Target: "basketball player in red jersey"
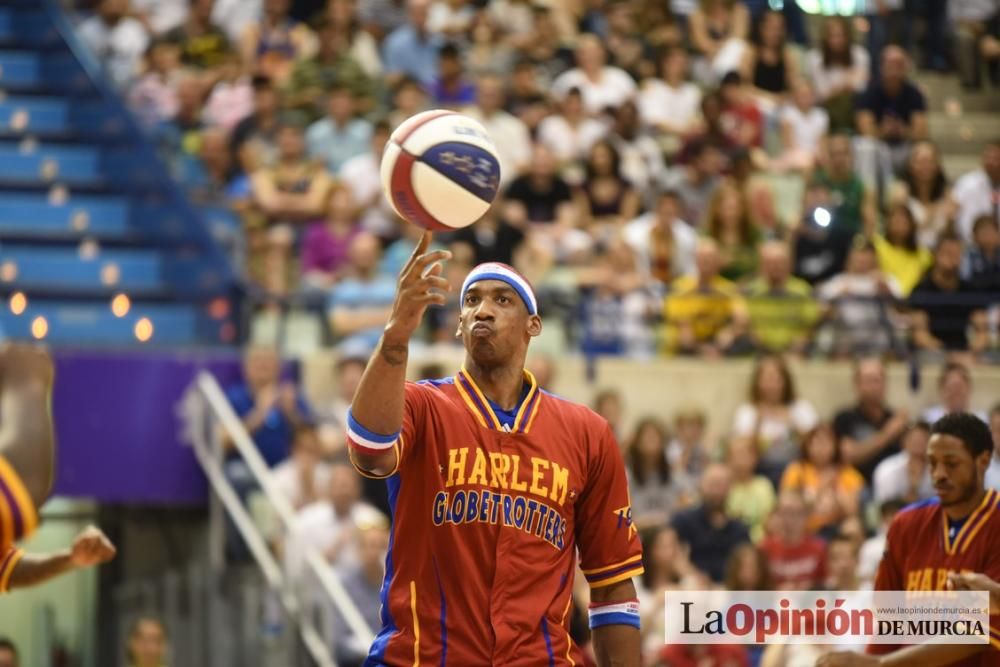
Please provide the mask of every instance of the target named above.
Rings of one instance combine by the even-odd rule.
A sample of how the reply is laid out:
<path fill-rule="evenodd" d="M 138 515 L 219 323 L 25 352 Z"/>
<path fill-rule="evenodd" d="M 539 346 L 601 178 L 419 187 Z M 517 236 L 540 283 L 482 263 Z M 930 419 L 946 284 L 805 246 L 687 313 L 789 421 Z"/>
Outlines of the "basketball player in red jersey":
<path fill-rule="evenodd" d="M 53 375 L 52 363 L 47 353 L 39 347 L 20 344 L 0 346 L 0 594 L 12 588 L 32 586 L 75 568 L 86 567 L 105 562 L 114 556 L 115 549 L 98 529 L 90 527 L 81 532 L 70 549 L 50 555 L 24 555 L 13 543 L 31 534 L 37 525 L 37 508 L 49 497 L 53 476 L 54 440 L 50 403 Z"/>
<path fill-rule="evenodd" d="M 348 439 L 354 463 L 363 474 L 387 479 L 394 521 L 382 593 L 382 625 L 365 665 L 539 666 L 583 664 L 583 655 L 568 634 L 577 551 L 591 591 L 590 622 L 598 664 L 637 667 L 640 659 L 638 602 L 631 578 L 642 573 L 642 552 L 632 517 L 625 473 L 618 446 L 607 422 L 588 409 L 542 391 L 524 366 L 529 342 L 543 327 L 529 282 L 508 265 L 489 263 L 474 268 L 463 285 L 458 330 L 466 350 L 465 364 L 454 377 L 417 383 L 405 382 L 409 340 L 430 304 L 444 304 L 448 283 L 440 276 L 447 251 L 426 252 L 432 235 L 425 233 L 399 278 L 397 295 L 390 319 L 356 393 L 348 419 Z"/>
<path fill-rule="evenodd" d="M 987 581 L 1000 579 L 1000 492 L 984 489 L 984 479 L 993 449 L 991 431 L 983 421 L 970 413 L 952 413 L 941 418 L 933 427 L 927 456 L 937 497 L 910 505 L 897 514 L 889 528 L 886 548 L 875 579 L 875 590 L 919 591 L 978 588 L 991 591 Z M 869 645 L 869 652 L 883 655 L 863 655 L 847 652 L 831 653 L 816 663 L 822 667 L 914 666 L 929 667 L 951 666 L 972 667 L 1000 666 L 1000 615 L 991 612 L 989 622 L 990 644 L 964 645 L 925 644 L 901 648 L 890 645 Z"/>

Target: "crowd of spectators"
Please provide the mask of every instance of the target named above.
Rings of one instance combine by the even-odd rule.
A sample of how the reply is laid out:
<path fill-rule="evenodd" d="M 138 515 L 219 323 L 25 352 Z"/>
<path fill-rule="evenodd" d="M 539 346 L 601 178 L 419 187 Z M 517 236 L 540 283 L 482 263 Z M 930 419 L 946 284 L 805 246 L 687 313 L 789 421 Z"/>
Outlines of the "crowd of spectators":
<path fill-rule="evenodd" d="M 272 536 L 290 572 L 300 573 L 305 551 L 316 550 L 333 563 L 371 625 L 377 625 L 379 562 L 386 545 L 388 505 L 383 485 L 348 475 L 342 435 L 347 406 L 393 300 L 395 279 L 420 230 L 397 219 L 382 195 L 377 167 L 391 129 L 412 114 L 435 106 L 457 109 L 481 121 L 496 141 L 503 173 L 501 194 L 481 222 L 434 241 L 454 253 L 445 275 L 457 286 L 475 263 L 492 259 L 516 265 L 537 288 L 546 328 L 562 332 L 569 348 L 596 355 L 758 356 L 747 398 L 717 438 L 697 404 L 672 415 L 631 415 L 617 392 L 602 391 L 593 403 L 621 441 L 632 490 L 634 518 L 644 538 L 646 571 L 641 590 L 647 664 L 783 664 L 815 656 L 818 647 L 662 647 L 662 591 L 674 587 L 849 589 L 870 586 L 893 512 L 932 493 L 924 458 L 930 424 L 947 412 L 972 409 L 971 376 L 966 366 L 948 362 L 939 379 L 940 404 L 917 414 L 887 401 L 885 359 L 964 352 L 970 362 L 1000 358 L 1000 139 L 983 141 L 980 167 L 962 175 L 947 175 L 929 129 L 927 96 L 913 70 L 956 70 L 963 87 L 998 85 L 998 7 L 988 2 L 927 0 L 916 13 L 902 0 L 866 2 L 856 18 L 826 17 L 810 23 L 790 0 L 774 12 L 767 2 L 727 0 L 371 0 L 292 3 L 280 0 L 100 0 L 80 28 L 195 203 L 233 209 L 246 242 L 245 274 L 274 300 L 300 293 L 319 298 L 333 340 L 341 346 L 334 402 L 309 407 L 270 351 L 248 351 L 245 383 L 228 394 L 299 517 L 290 533 Z M 854 359 L 855 399 L 829 415 L 798 393 L 785 355 Z M 455 301 L 427 316 L 425 341 L 454 345 Z M 332 632 L 340 665 L 357 661 L 364 651 L 335 618 Z M 253 491 L 246 466 L 233 454 L 226 472 L 246 499 Z M 984 414 L 1000 447 L 1000 404 Z M 987 473 L 987 484 L 1000 489 L 1000 448 Z"/>
<path fill-rule="evenodd" d="M 860 357 L 852 365 L 853 395 L 833 406 L 820 406 L 799 391 L 791 368 L 780 355 L 758 357 L 743 400 L 725 423 L 710 424 L 704 406 L 689 404 L 672 413 L 633 414 L 616 388 L 596 391 L 591 407 L 608 422 L 619 441 L 630 487 L 633 520 L 644 543 L 645 574 L 637 584 L 643 616 L 644 665 L 680 665 L 696 647 L 662 645 L 662 593 L 673 589 L 786 590 L 862 590 L 871 587 L 883 550 L 888 522 L 902 506 L 934 496 L 926 457 L 931 424 L 948 412 L 972 412 L 990 424 L 996 446 L 986 477 L 987 487 L 1000 489 L 1000 402 L 983 411 L 985 394 L 976 394 L 968 367 L 955 361 L 942 365 L 937 381 L 938 403 L 905 407 L 890 401 L 886 362 L 877 356 Z M 310 549 L 331 565 L 371 626 L 378 627 L 379 591 L 391 513 L 384 482 L 358 477 L 347 460 L 343 431 L 346 410 L 367 361 L 363 356 L 341 356 L 335 367 L 334 395 L 321 404 L 308 405 L 269 347 L 246 351 L 243 383 L 228 388 L 230 400 L 272 470 L 273 482 L 297 513 L 289 530 L 266 530 L 290 577 L 305 591 L 313 591 L 329 615 L 326 629 L 340 664 L 359 664 L 368 649 L 351 632 L 313 579 L 305 560 Z M 801 647 L 771 648 L 726 647 L 733 655 L 704 657 L 708 664 L 772 665 L 807 664 L 775 651 L 801 651 Z M 226 472 L 253 506 L 254 485 L 245 485 L 242 459 L 233 452 L 227 457 Z M 531 362 L 543 387 L 552 387 L 553 373 L 537 356 Z M 441 377 L 449 372 L 436 364 L 414 370 L 419 378 Z M 587 602 L 585 579 L 577 577 L 578 621 Z M 586 627 L 573 624 L 574 638 L 586 645 Z M 243 557 L 237 548 L 229 553 L 234 560 Z"/>
<path fill-rule="evenodd" d="M 927 94 L 915 79 L 912 52 L 925 70 L 955 70 L 967 89 L 997 83 L 1000 15 L 994 2 L 861 2 L 855 17 L 831 16 L 808 22 L 795 1 L 774 12 L 766 2 L 726 0 L 536 0 L 328 0 L 103 0 L 79 27 L 194 201 L 235 211 L 246 250 L 240 269 L 262 290 L 262 308 L 292 293 L 326 305 L 325 317 L 332 342 L 368 337 L 381 321 L 395 269 L 414 243 L 411 226 L 397 219 L 381 193 L 378 164 L 388 134 L 403 119 L 426 108 L 451 107 L 481 121 L 495 140 L 502 168 L 502 192 L 483 220 L 468 230 L 436 237 L 455 253 L 457 267 L 488 259 L 513 263 L 537 285 L 542 306 L 569 346 L 591 354 L 646 356 L 657 354 L 744 355 L 759 351 L 831 356 L 969 350 L 986 359 L 998 358 L 1000 142 L 984 141 L 981 167 L 963 175 L 945 175 L 940 154 L 929 134 Z M 426 341 L 449 342 L 444 314 L 429 321 Z"/>

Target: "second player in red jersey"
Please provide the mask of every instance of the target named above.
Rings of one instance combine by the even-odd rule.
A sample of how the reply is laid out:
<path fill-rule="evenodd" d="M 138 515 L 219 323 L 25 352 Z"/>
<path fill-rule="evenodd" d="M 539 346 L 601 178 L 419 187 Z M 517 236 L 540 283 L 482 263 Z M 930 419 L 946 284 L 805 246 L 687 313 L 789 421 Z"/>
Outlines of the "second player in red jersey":
<path fill-rule="evenodd" d="M 901 510 L 890 525 L 886 548 L 876 576 L 875 590 L 925 591 L 950 589 L 949 579 L 954 573 L 975 572 L 995 580 L 1000 579 L 1000 492 L 984 489 L 984 477 L 992 452 L 992 436 L 986 424 L 973 414 L 955 413 L 944 416 L 934 425 L 928 447 L 928 461 L 937 497 L 916 503 Z M 868 656 L 849 653 L 837 653 L 824 656 L 818 664 L 823 667 L 878 665 L 888 667 L 919 665 L 923 667 L 975 667 L 1000 666 L 1000 616 L 990 615 L 990 643 L 977 645 L 922 645 L 903 647 L 871 644 Z"/>
<path fill-rule="evenodd" d="M 366 665 L 580 665 L 584 657 L 568 633 L 573 578 L 578 559 L 592 591 L 591 624 L 599 664 L 639 665 L 638 605 L 631 577 L 642 572 L 641 546 L 633 524 L 625 472 L 617 443 L 607 423 L 589 409 L 544 392 L 524 367 L 529 340 L 541 332 L 536 299 L 527 281 L 509 266 L 489 263 L 473 269 L 462 288 L 459 333 L 466 347 L 466 364 L 453 377 L 418 383 L 405 383 L 407 344 L 428 303 L 443 303 L 447 283 L 439 277 L 445 252 L 424 253 L 430 240 L 427 234 L 402 272 L 394 312 L 357 392 L 348 421 L 348 439 L 356 466 L 365 474 L 386 477 L 394 516 L 383 592 L 382 625 Z"/>

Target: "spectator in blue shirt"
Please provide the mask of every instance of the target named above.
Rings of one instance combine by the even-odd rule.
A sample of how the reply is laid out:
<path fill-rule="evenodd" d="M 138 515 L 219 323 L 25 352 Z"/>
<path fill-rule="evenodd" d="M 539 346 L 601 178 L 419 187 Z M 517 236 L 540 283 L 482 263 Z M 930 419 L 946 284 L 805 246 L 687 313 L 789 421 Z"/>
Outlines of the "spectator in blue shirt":
<path fill-rule="evenodd" d="M 357 234 L 352 241 L 349 251 L 350 265 L 352 272 L 334 287 L 328 299 L 328 317 L 333 332 L 345 345 L 366 344 L 370 350 L 375 348 L 385 324 L 388 319 L 395 296 L 396 286 L 394 279 L 379 272 L 381 250 L 378 238 L 368 232 Z"/>
<path fill-rule="evenodd" d="M 258 451 L 268 466 L 272 468 L 289 456 L 295 429 L 310 420 L 310 410 L 296 386 L 290 382 L 281 382 L 281 363 L 277 350 L 269 347 L 252 347 L 246 351 L 243 363 L 243 382 L 227 389 L 226 396 L 253 440 Z M 234 450 L 232 441 L 224 437 L 223 446 L 226 451 L 224 474 L 243 503 L 259 487 L 245 460 Z M 226 551 L 230 561 L 247 561 L 250 553 L 231 520 L 227 520 Z"/>
<path fill-rule="evenodd" d="M 309 420 L 310 410 L 298 389 L 292 382 L 280 380 L 281 361 L 276 350 L 269 347 L 253 347 L 246 352 L 243 366 L 244 382 L 228 389 L 227 396 L 234 410 L 241 418 L 265 462 L 272 467 L 286 459 L 290 452 L 293 433 L 296 426 Z M 239 458 L 230 450 L 230 459 Z"/>
<path fill-rule="evenodd" d="M 430 0 L 408 0 L 408 22 L 395 30 L 385 39 L 383 46 L 383 68 L 387 82 L 391 87 L 403 76 L 411 76 L 427 86 L 431 86 L 438 71 L 438 56 L 442 43 L 441 37 L 430 32 L 426 27 L 430 4 Z"/>
<path fill-rule="evenodd" d="M 372 124 L 364 119 L 355 117 L 355 99 L 350 89 L 340 85 L 334 85 L 329 91 L 327 99 L 327 116 L 310 125 L 305 136 L 311 157 L 323 161 L 332 174 L 337 174 L 344 162 L 368 150 L 372 133 Z"/>
<path fill-rule="evenodd" d="M 460 52 L 456 44 L 448 43 L 443 46 L 439 53 L 438 69 L 439 75 L 430 89 L 431 96 L 436 106 L 454 109 L 473 104 L 476 98 L 476 89 L 474 85 L 464 78 Z"/>

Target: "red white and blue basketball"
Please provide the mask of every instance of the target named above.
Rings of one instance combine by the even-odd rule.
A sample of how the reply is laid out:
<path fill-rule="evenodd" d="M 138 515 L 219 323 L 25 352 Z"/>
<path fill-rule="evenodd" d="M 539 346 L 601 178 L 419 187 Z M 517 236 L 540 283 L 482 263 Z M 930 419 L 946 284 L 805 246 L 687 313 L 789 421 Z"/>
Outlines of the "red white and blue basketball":
<path fill-rule="evenodd" d="M 430 230 L 445 231 L 467 227 L 482 218 L 496 197 L 500 180 L 500 167 L 494 143 L 485 128 L 477 120 L 449 110 L 431 110 L 413 116 L 405 121 L 392 133 L 382 156 L 381 177 L 385 193 L 396 212 L 407 221 Z"/>

